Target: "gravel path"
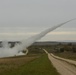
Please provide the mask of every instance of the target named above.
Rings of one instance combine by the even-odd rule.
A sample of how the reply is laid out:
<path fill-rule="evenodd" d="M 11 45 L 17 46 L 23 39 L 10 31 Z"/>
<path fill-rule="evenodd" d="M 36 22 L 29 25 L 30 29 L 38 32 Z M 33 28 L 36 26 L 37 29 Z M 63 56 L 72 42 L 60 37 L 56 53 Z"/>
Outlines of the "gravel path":
<path fill-rule="evenodd" d="M 75 66 L 71 64 L 66 62 L 66 61 L 59 60 L 55 58 L 52 56 L 51 57 L 51 53 L 50 55 L 44 48 L 44 50 L 48 55 L 49 60 L 51 61 L 53 65 L 61 75 L 76 75 L 76 67 Z"/>

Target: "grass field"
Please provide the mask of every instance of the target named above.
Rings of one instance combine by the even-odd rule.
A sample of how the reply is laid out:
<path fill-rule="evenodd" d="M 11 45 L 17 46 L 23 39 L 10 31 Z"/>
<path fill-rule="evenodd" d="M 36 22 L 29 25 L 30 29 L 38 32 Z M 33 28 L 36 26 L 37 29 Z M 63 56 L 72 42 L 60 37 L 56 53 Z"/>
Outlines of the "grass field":
<path fill-rule="evenodd" d="M 0 59 L 0 75 L 59 75 L 59 74 L 54 67 L 53 67 L 46 54 L 44 54 L 40 56 L 32 56 L 26 57 L 28 56 L 24 57 L 14 58 L 10 59 L 12 58 L 4 59 Z"/>
<path fill-rule="evenodd" d="M 60 57 L 68 59 L 75 60 L 76 62 L 76 53 L 74 53 L 71 51 L 66 51 L 59 53 L 61 52 L 55 52 L 51 51 L 54 49 L 50 47 L 45 47 L 45 48 L 49 53 L 52 52 L 54 52 L 52 53 Z"/>
<path fill-rule="evenodd" d="M 61 53 L 54 53 L 55 55 L 68 59 L 75 60 L 76 62 L 76 53 L 68 52 L 65 52 Z"/>
<path fill-rule="evenodd" d="M 10 72 L 17 69 L 22 66 L 35 59 L 39 57 L 38 55 L 31 55 L 27 56 L 22 56 L 14 57 L 4 58 L 0 58 L 0 75 L 7 73 L 5 72 Z"/>

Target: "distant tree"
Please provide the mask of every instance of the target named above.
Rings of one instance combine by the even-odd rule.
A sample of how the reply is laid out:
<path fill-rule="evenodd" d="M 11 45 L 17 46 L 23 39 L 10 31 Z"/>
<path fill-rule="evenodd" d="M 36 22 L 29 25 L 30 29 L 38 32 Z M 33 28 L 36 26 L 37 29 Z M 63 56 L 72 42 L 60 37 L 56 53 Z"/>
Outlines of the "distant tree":
<path fill-rule="evenodd" d="M 71 46 L 65 45 L 67 46 L 64 46 L 65 51 L 72 51 L 72 46 Z"/>
<path fill-rule="evenodd" d="M 72 43 L 68 43 L 68 46 L 72 46 Z"/>
<path fill-rule="evenodd" d="M 64 48 L 60 48 L 60 51 L 61 53 L 64 52 Z"/>
<path fill-rule="evenodd" d="M 61 43 L 57 44 L 60 46 L 63 44 Z"/>
<path fill-rule="evenodd" d="M 72 49 L 73 52 L 76 53 L 76 47 L 73 46 Z"/>

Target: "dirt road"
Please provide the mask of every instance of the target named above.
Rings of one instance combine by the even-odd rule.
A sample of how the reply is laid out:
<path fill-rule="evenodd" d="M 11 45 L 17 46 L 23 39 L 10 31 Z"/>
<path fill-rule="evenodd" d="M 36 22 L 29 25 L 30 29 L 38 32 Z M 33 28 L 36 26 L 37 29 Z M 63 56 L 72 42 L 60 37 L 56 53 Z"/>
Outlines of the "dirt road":
<path fill-rule="evenodd" d="M 44 50 L 48 55 L 49 60 L 51 61 L 53 65 L 61 75 L 76 75 L 76 67 L 64 61 L 60 60 L 57 59 L 51 56 L 51 54 L 50 54 L 45 50 Z"/>

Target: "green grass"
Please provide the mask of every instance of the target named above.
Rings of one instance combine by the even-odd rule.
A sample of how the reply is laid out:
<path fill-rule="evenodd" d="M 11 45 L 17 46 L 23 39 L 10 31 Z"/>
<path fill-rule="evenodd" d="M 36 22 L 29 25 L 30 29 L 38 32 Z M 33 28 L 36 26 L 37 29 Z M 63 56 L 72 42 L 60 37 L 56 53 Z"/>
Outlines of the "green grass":
<path fill-rule="evenodd" d="M 0 74 L 1 75 L 59 75 L 59 74 L 53 66 L 49 60 L 46 54 L 43 55 L 39 57 L 40 58 L 34 59 L 35 60 L 29 62 L 26 64 L 25 64 L 17 69 L 13 69 L 13 70 L 6 71 Z"/>

